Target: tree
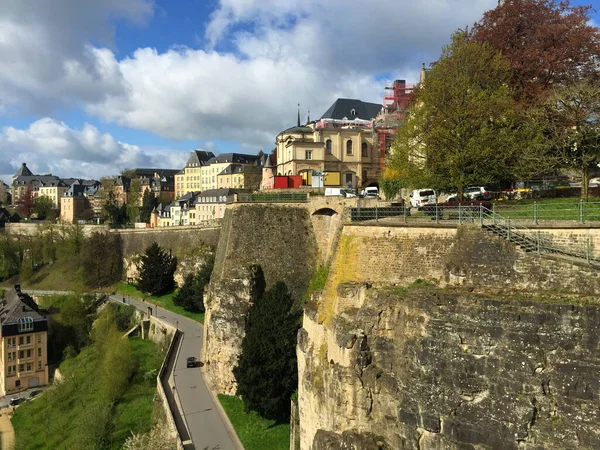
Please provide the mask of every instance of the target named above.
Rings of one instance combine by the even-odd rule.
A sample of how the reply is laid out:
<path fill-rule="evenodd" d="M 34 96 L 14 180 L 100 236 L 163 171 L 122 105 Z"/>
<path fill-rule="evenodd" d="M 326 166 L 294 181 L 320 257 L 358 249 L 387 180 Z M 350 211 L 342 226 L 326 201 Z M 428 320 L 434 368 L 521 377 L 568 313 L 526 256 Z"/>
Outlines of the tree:
<path fill-rule="evenodd" d="M 17 243 L 7 234 L 2 233 L 0 236 L 0 281 L 3 281 L 19 273 L 20 258 Z"/>
<path fill-rule="evenodd" d="M 395 198 L 400 192 L 401 187 L 401 183 L 399 179 L 399 175 L 398 171 L 393 169 L 390 167 L 386 167 L 383 176 L 380 181 L 380 186 L 385 195 L 387 200 L 391 200 Z"/>
<path fill-rule="evenodd" d="M 142 202 L 142 205 L 140 211 L 140 221 L 145 223 L 149 223 L 151 214 L 153 210 L 158 204 L 158 200 L 155 195 L 153 191 L 148 189 L 144 191 Z"/>
<path fill-rule="evenodd" d="M 511 74 L 510 67 L 501 54 L 492 50 L 488 45 L 468 41 L 464 33 L 458 32 L 453 35 L 452 43 L 444 48 L 442 56 L 427 75 L 424 83 L 415 90 L 415 104 L 406 125 L 399 129 L 393 146 L 390 167 L 398 172 L 398 178 L 404 186 L 429 187 L 448 192 L 456 191 L 461 201 L 464 188 L 470 185 L 491 184 L 513 179 L 517 173 L 525 171 L 523 154 L 534 140 L 533 131 L 518 113 L 508 84 Z"/>
<path fill-rule="evenodd" d="M 242 354 L 233 372 L 238 384 L 237 394 L 241 396 L 246 409 L 256 411 L 264 417 L 284 422 L 289 420 L 290 410 L 290 398 L 297 388 L 296 334 L 300 326 L 300 311 L 294 307 L 294 302 L 284 282 L 278 282 L 250 307 L 245 328 L 245 335 L 242 341 Z"/>
<path fill-rule="evenodd" d="M 185 276 L 183 285 L 177 292 L 173 298 L 174 304 L 180 306 L 189 311 L 198 312 L 204 312 L 205 308 L 203 300 L 203 296 L 205 288 L 210 281 L 213 267 L 213 261 L 211 257 L 200 269 L 196 274 L 192 273 Z"/>
<path fill-rule="evenodd" d="M 52 219 L 56 218 L 55 209 L 54 204 L 51 198 L 45 195 L 35 197 L 33 208 L 33 212 L 36 214 L 38 219 Z"/>
<path fill-rule="evenodd" d="M 559 167 L 569 167 L 580 171 L 582 180 L 580 199 L 588 201 L 589 168 L 600 163 L 600 83 L 596 80 L 582 80 L 572 85 L 556 88 L 541 106 L 541 115 L 540 128 L 544 128 L 551 157 Z"/>
<path fill-rule="evenodd" d="M 510 82 L 515 98 L 529 106 L 550 92 L 552 87 L 558 84 L 569 84 L 586 75 L 595 73 L 600 55 L 600 38 L 597 28 L 590 25 L 591 6 L 571 6 L 569 0 L 506 0 L 496 8 L 485 13 L 481 21 L 473 26 L 470 36 L 476 42 L 487 43 L 494 49 L 501 52 L 508 61 L 512 70 Z"/>
<path fill-rule="evenodd" d="M 16 203 L 17 208 L 17 212 L 23 217 L 30 218 L 33 212 L 34 208 L 34 198 L 32 188 L 30 184 L 28 184 L 25 191 L 21 194 Z"/>
<path fill-rule="evenodd" d="M 139 271 L 138 287 L 141 291 L 150 293 L 152 295 L 162 295 L 172 291 L 175 286 L 174 275 L 177 265 L 177 259 L 165 251 L 155 242 L 147 248 L 142 256 Z"/>
<path fill-rule="evenodd" d="M 114 193 L 112 189 L 108 191 L 103 207 L 103 212 L 111 224 L 120 224 L 126 222 L 127 214 L 126 205 L 120 205 L 117 201 Z"/>
<path fill-rule="evenodd" d="M 90 237 L 86 239 L 81 251 L 81 268 L 84 282 L 88 286 L 95 288 L 100 287 L 109 286 L 121 280 L 123 269 L 122 249 L 120 236 L 113 233 L 107 233 L 93 232 Z"/>
<path fill-rule="evenodd" d="M 139 179 L 132 179 L 129 187 L 129 191 L 127 197 L 127 216 L 130 222 L 135 222 L 140 212 L 140 204 L 141 188 L 141 184 Z"/>

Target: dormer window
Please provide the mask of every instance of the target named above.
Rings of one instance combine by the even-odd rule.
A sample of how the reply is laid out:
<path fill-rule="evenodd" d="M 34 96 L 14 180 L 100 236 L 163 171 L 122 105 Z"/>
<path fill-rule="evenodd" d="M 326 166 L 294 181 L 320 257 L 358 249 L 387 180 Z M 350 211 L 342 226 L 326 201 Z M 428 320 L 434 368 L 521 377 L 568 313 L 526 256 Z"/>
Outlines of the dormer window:
<path fill-rule="evenodd" d="M 18 332 L 29 332 L 33 331 L 33 319 L 30 317 L 20 317 L 17 322 L 18 326 Z"/>
<path fill-rule="evenodd" d="M 350 114 L 354 116 L 356 115 L 356 113 L 355 109 L 351 109 Z"/>

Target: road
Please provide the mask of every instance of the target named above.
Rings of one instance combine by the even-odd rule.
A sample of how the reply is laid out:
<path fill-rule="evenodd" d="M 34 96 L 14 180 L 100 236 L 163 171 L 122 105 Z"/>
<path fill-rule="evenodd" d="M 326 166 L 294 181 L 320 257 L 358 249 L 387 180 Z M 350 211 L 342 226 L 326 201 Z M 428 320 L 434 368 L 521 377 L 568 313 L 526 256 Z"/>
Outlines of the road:
<path fill-rule="evenodd" d="M 184 333 L 179 353 L 175 365 L 174 374 L 175 392 L 183 411 L 195 449 L 200 450 L 237 450 L 241 447 L 235 445 L 237 437 L 233 438 L 229 431 L 229 427 L 221 416 L 204 381 L 200 367 L 192 368 L 186 368 L 187 357 L 194 356 L 199 359 L 203 343 L 203 327 L 200 323 L 159 307 L 158 312 L 158 318 L 178 327 Z M 147 314 L 148 306 L 153 306 L 127 296 L 126 302 Z M 122 302 L 123 296 L 110 296 L 113 301 Z M 153 307 L 153 314 L 156 318 L 157 310 Z"/>

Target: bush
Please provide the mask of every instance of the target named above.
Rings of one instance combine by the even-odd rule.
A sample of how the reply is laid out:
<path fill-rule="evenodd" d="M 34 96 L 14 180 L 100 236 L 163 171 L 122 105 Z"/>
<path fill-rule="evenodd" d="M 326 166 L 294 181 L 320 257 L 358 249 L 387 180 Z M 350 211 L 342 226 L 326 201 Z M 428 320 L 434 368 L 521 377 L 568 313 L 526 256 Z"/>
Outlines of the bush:
<path fill-rule="evenodd" d="M 210 277 L 212 273 L 213 265 L 212 259 L 208 260 L 196 274 L 188 274 L 184 279 L 184 283 L 172 299 L 175 305 L 180 306 L 189 311 L 203 313 L 205 310 L 203 299 L 204 290 L 210 281 Z"/>

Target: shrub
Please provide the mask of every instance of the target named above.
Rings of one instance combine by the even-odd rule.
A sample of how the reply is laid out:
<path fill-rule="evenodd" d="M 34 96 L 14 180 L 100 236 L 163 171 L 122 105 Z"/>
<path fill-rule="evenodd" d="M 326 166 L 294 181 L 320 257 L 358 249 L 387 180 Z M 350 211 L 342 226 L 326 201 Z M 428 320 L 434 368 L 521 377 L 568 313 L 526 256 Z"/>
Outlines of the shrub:
<path fill-rule="evenodd" d="M 155 241 L 148 247 L 140 258 L 141 262 L 139 273 L 138 286 L 139 290 L 158 296 L 171 292 L 175 286 L 174 275 L 177 265 L 177 259 L 169 254 L 160 247 Z"/>

